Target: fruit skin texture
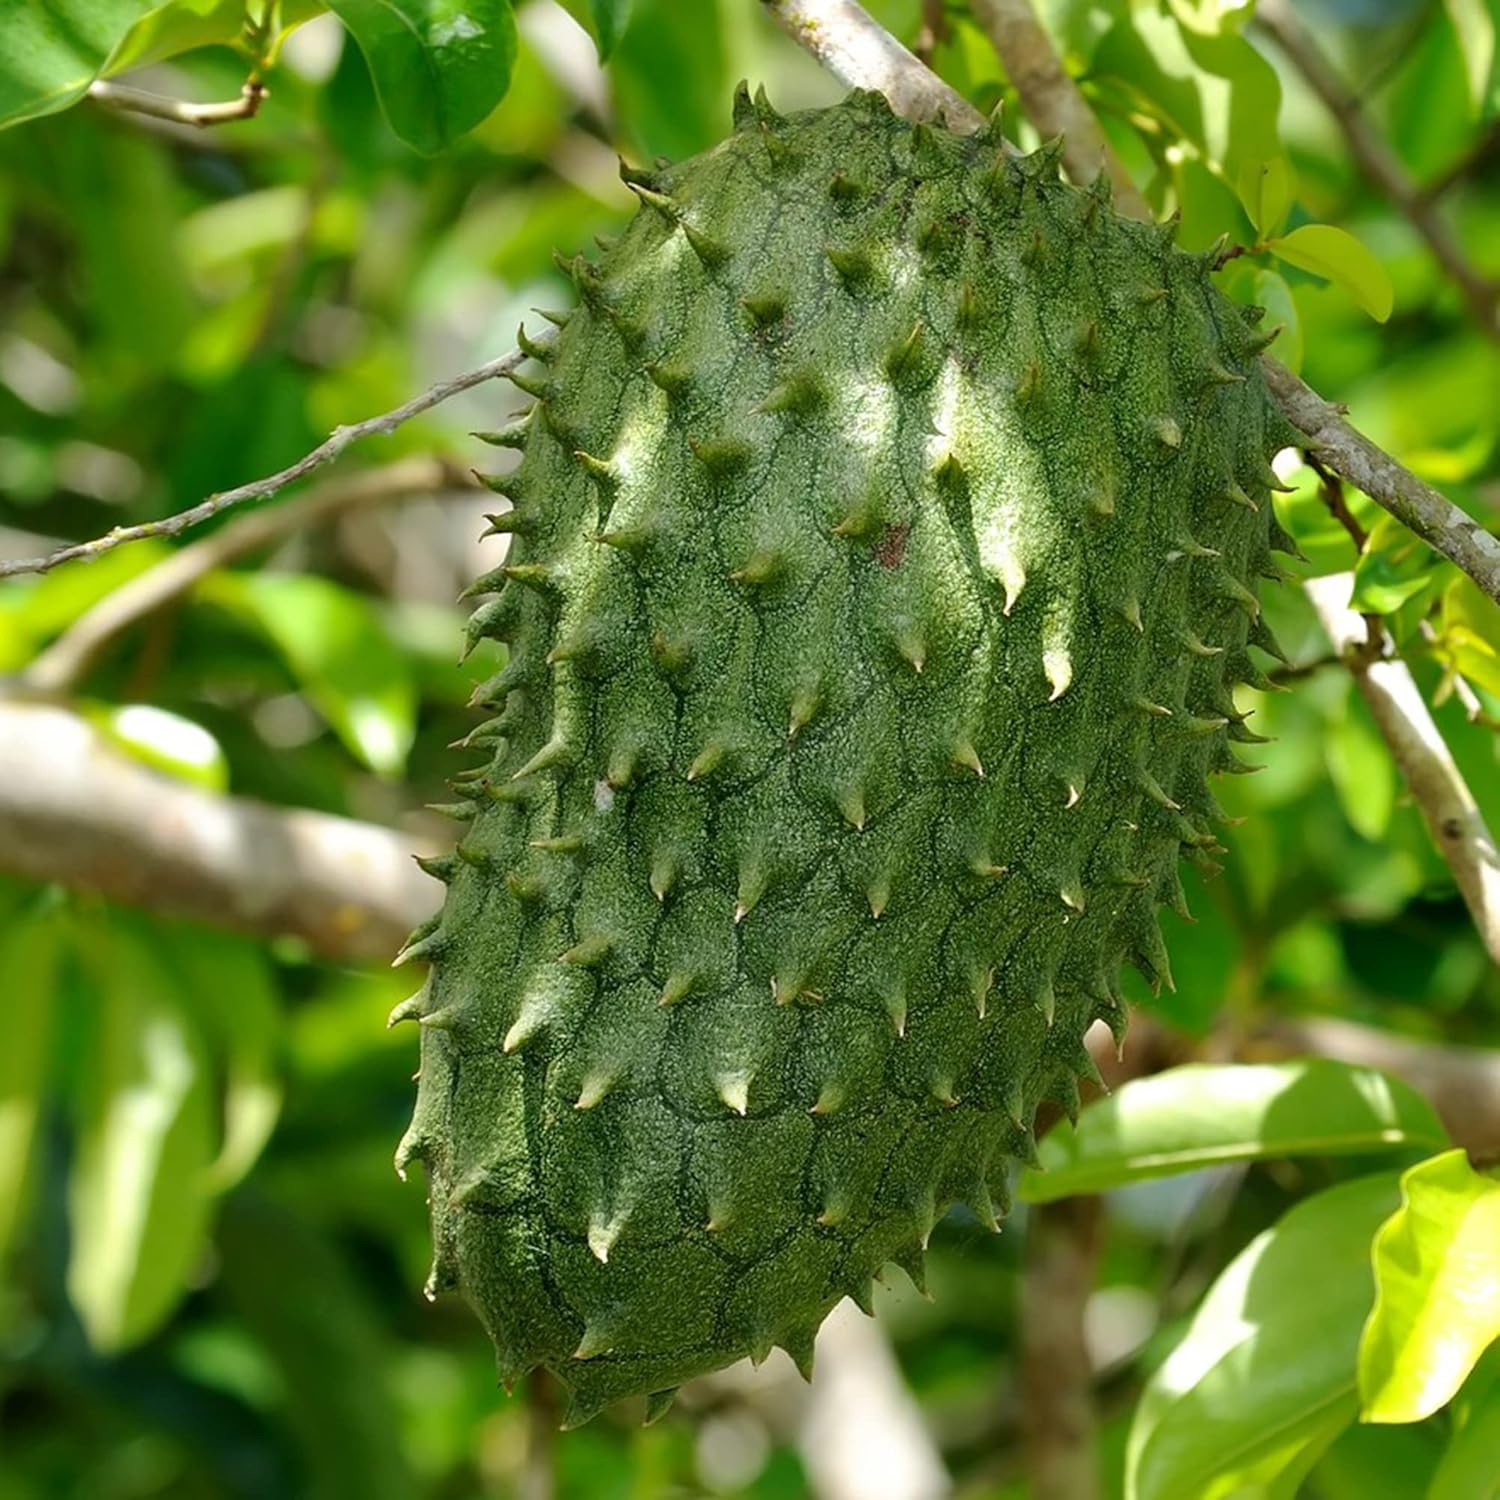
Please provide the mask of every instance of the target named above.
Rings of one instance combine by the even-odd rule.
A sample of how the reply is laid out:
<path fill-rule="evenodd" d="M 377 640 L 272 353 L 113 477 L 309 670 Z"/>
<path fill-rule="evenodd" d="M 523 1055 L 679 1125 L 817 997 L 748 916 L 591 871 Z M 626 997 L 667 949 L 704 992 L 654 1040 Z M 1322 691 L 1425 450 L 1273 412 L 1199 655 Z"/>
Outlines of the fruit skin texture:
<path fill-rule="evenodd" d="M 636 179 L 643 206 L 599 264 L 571 263 L 580 303 L 523 387 L 538 398 L 520 427 L 493 437 L 525 453 L 497 486 L 513 499 L 509 562 L 481 581 L 469 637 L 507 640 L 508 664 L 475 694 L 497 714 L 469 738 L 492 758 L 459 781 L 462 843 L 431 870 L 449 883 L 444 913 L 407 950 L 432 964 L 428 982 L 397 1014 L 423 1022 L 419 1102 L 397 1159 L 426 1165 L 436 1245 L 432 1289 L 461 1288 L 494 1338 L 504 1381 L 542 1364 L 569 1387 L 571 1423 L 625 1394 L 664 1395 L 684 1379 L 783 1344 L 805 1367 L 822 1317 L 893 1259 L 920 1280 L 923 1246 L 947 1204 L 963 1201 L 987 1224 L 1005 1207 L 1006 1160 L 1030 1157 L 1035 1107 L 1047 1096 L 1075 1108 L 1090 1023 L 1123 1024 L 1119 966 L 1168 980 L 1155 906 L 1182 906 L 1178 856 L 1208 859 L 1216 810 L 1205 776 L 1238 767 L 1229 742 L 1249 738 L 1231 688 L 1263 680 L 1246 646 L 1275 647 L 1259 622 L 1257 579 L 1274 575 L 1270 456 L 1292 438 L 1264 391 L 1255 356 L 1267 340 L 1210 283 L 1211 258 L 1176 251 L 1168 229 L 1118 219 L 1101 193 L 1061 184 L 1048 149 L 1018 160 L 987 132 L 965 138 L 900 122 L 874 94 L 786 119 L 741 92 L 733 136 L 699 158 Z"/>

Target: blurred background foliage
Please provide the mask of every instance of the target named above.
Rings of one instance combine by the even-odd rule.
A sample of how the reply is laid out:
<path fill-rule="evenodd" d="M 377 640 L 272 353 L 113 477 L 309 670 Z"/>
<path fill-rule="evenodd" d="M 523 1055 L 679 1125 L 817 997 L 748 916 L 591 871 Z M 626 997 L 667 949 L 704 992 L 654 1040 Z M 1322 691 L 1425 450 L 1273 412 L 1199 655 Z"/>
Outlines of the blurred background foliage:
<path fill-rule="evenodd" d="M 107 907 L 82 894 L 0 886 L 0 1498 L 740 1495 L 808 1494 L 782 1373 L 756 1384 L 733 1374 L 687 1391 L 678 1411 L 648 1430 L 615 1412 L 554 1442 L 544 1389 L 506 1400 L 481 1335 L 461 1306 L 423 1302 L 427 1233 L 419 1189 L 390 1170 L 409 1106 L 415 1049 L 385 1013 L 412 987 L 382 968 L 334 967 L 295 942 L 253 940 Z M 831 101 L 841 91 L 747 0 L 642 0 L 573 6 L 612 50 L 602 71 L 586 31 L 551 0 L 525 0 L 483 87 L 424 116 L 330 14 L 286 36 L 257 118 L 198 132 L 85 104 L 0 133 L 0 554 L 164 515 L 292 461 L 334 427 L 507 350 L 532 307 L 566 304 L 553 248 L 570 254 L 623 223 L 633 206 L 615 157 L 681 156 L 711 144 L 727 127 L 732 85 L 762 79 L 780 109 Z M 115 639 L 76 686 L 81 708 L 127 751 L 170 774 L 269 801 L 392 823 L 437 844 L 447 836 L 423 805 L 445 799 L 471 684 L 495 663 L 457 665 L 460 590 L 501 545 L 478 542 L 482 493 L 456 485 L 288 531 Z M 1182 212 L 1181 243 L 1271 236 L 1248 180 L 1277 161 L 1287 188 L 1268 215 L 1292 227 L 1328 222 L 1370 250 L 1394 287 L 1394 311 L 1375 323 L 1361 308 L 1361 270 L 1331 281 L 1258 253 L 1225 272 L 1225 287 L 1286 325 L 1278 351 L 1415 470 L 1492 523 L 1500 497 L 1496 350 L 1407 219 L 1353 165 L 1324 107 L 1242 10 L 1215 1 L 1052 0 L 1041 9 L 1155 209 Z M 1293 692 L 1263 696 L 1255 726 L 1277 740 L 1222 794 L 1236 827 L 1222 875 L 1184 874 L 1197 926 L 1166 917 L 1176 994 L 1134 996 L 1212 1056 L 1268 1014 L 1313 1012 L 1476 1046 L 1500 1043 L 1500 984 L 1365 708 L 1295 585 L 1274 592 L 1269 611 L 1294 663 Z M 1145 1375 L 1161 1361 L 1211 1279 L 1291 1203 L 1358 1172 L 1361 1163 L 1281 1162 L 1228 1168 L 1109 1194 L 1101 1282 L 1087 1308 L 1105 1494 L 1121 1494 L 1126 1432 Z M 1298 8 L 1418 187 L 1436 186 L 1464 254 L 1500 275 L 1500 153 L 1491 0 L 1321 0 Z M 1027 1213 L 996 1237 L 951 1217 L 933 1241 L 932 1302 L 891 1287 L 879 1307 L 906 1378 L 962 1496 L 1025 1494 L 1018 1449 L 1019 1267 Z M 1282 514 L 1318 574 L 1353 570 L 1358 606 L 1387 617 L 1493 827 L 1500 827 L 1500 614 L 1448 566 L 1352 496 L 1355 517 L 1372 533 L 1359 558 L 1316 477 L 1297 469 Z M 159 563 L 168 544 L 0 586 L 0 672 L 17 674 L 93 603 Z M 1351 1426 L 1312 1469 L 1305 1492 L 1328 1500 L 1424 1494 L 1452 1429 L 1451 1414 L 1397 1429 Z M 1036 142 L 966 5 L 887 0 L 870 8 L 983 109 L 1000 103 L 1024 144 Z M 489 428 L 510 408 L 497 387 L 481 387 L 350 458 L 368 466 L 435 451 L 480 461 L 468 428 Z M 153 65 L 138 81 L 178 98 L 233 98 L 245 75 L 242 55 L 202 46 Z M 221 39 L 224 5 L 186 7 Z M 164 51 L 139 32 L 126 62 Z"/>

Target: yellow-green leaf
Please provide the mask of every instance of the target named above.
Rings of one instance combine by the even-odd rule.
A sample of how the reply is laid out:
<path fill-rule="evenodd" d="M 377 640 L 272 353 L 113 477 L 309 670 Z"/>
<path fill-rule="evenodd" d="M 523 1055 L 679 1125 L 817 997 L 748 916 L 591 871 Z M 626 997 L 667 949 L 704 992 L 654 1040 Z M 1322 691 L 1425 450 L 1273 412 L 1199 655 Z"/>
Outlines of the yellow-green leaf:
<path fill-rule="evenodd" d="M 1269 240 L 1266 247 L 1276 256 L 1290 264 L 1329 280 L 1345 289 L 1370 316 L 1383 323 L 1389 317 L 1394 304 L 1394 292 L 1388 273 L 1371 251 L 1351 234 L 1334 226 L 1315 224 L 1302 226 L 1281 237 Z"/>
<path fill-rule="evenodd" d="M 1420 1163 L 1402 1175 L 1402 1205 L 1377 1234 L 1373 1249 L 1377 1297 L 1360 1343 L 1358 1375 L 1363 1419 L 1374 1422 L 1418 1422 L 1441 1408 L 1453 1397 L 1484 1350 L 1500 1336 L 1500 1182 L 1474 1171 L 1463 1150 L 1452 1150 Z"/>
<path fill-rule="evenodd" d="M 1445 666 L 1493 694 L 1500 696 L 1500 607 L 1487 597 L 1467 575 L 1459 575 L 1444 589 L 1441 613 L 1441 628 L 1433 645 L 1434 653 Z"/>
<path fill-rule="evenodd" d="M 1239 196 L 1252 223 L 1262 237 L 1275 235 L 1282 228 L 1292 203 L 1295 191 L 1295 181 L 1291 166 L 1283 155 L 1265 161 L 1248 161 L 1239 174 Z"/>

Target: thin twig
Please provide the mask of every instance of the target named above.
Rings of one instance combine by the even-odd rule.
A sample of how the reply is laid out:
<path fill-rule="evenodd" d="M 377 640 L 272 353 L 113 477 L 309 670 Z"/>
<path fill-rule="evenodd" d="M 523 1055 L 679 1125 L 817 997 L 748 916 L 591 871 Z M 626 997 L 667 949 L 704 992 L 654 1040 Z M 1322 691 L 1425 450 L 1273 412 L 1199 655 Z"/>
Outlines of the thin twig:
<path fill-rule="evenodd" d="M 1346 606 L 1354 580 L 1349 573 L 1307 580 L 1306 590 L 1334 647 L 1347 664 L 1420 809 L 1438 849 L 1450 867 L 1486 950 L 1500 964 L 1500 854 L 1478 806 L 1433 720 L 1406 663 L 1393 658 L 1371 660 L 1372 649 L 1367 620 Z"/>
<path fill-rule="evenodd" d="M 1066 69 L 1038 20 L 1030 0 L 973 0 L 973 13 L 990 38 L 1030 120 L 1044 136 L 1063 136 L 1063 161 L 1074 181 L 1086 185 L 1103 169 L 1109 174 L 1117 209 L 1126 216 L 1150 221 L 1151 210 L 1129 173 L 1108 144 L 1094 114 Z"/>
<path fill-rule="evenodd" d="M 984 116 L 882 27 L 854 0 L 761 0 L 767 12 L 792 37 L 847 86 L 874 89 L 885 95 L 896 113 L 911 120 L 942 123 L 961 135 L 973 132 L 985 123 Z"/>
<path fill-rule="evenodd" d="M 1464 298 L 1480 328 L 1492 339 L 1500 340 L 1500 312 L 1497 308 L 1497 287 L 1475 267 L 1437 211 L 1434 200 L 1415 184 L 1392 150 L 1367 119 L 1357 95 L 1344 84 L 1311 35 L 1282 0 L 1262 0 L 1255 13 L 1255 24 L 1274 41 L 1336 120 L 1362 173 L 1412 224 Z"/>
<path fill-rule="evenodd" d="M 1275 360 L 1263 357 L 1262 365 L 1269 390 L 1288 419 L 1309 439 L 1308 447 L 1322 466 L 1355 486 L 1467 574 L 1494 601 L 1500 604 L 1500 540 L 1345 421 L 1340 411 Z"/>
<path fill-rule="evenodd" d="M 394 410 L 335 430 L 327 440 L 295 463 L 272 475 L 214 495 L 189 509 L 160 520 L 118 528 L 95 540 L 68 545 L 41 557 L 0 560 L 0 577 L 46 572 L 67 561 L 82 559 L 92 560 L 124 544 L 148 538 L 176 536 L 238 505 L 264 500 L 340 456 L 352 444 L 371 435 L 389 435 L 406 422 L 462 392 L 515 370 L 528 357 L 518 349 L 458 376 L 439 382 Z"/>
<path fill-rule="evenodd" d="M 28 665 L 21 678 L 26 688 L 39 694 L 62 694 L 73 690 L 108 643 L 136 622 L 182 597 L 206 575 L 299 530 L 321 524 L 344 510 L 447 489 L 468 488 L 472 482 L 456 467 L 437 459 L 416 457 L 385 467 L 333 478 L 286 503 L 241 515 L 211 535 L 167 555 L 163 560 L 103 597 Z"/>
<path fill-rule="evenodd" d="M 269 92 L 258 78 L 250 78 L 243 86 L 240 97 L 236 100 L 207 103 L 197 103 L 160 95 L 122 84 L 101 80 L 93 82 L 86 95 L 97 103 L 114 110 L 200 128 L 204 128 L 255 118 Z"/>

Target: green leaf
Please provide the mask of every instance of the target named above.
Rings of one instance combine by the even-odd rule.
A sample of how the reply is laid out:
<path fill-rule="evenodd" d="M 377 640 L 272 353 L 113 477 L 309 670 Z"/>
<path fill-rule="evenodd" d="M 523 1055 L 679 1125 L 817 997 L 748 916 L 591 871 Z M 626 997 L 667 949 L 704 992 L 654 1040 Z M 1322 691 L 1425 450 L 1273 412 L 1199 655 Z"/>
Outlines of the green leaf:
<path fill-rule="evenodd" d="M 1434 645 L 1434 653 L 1451 672 L 1456 672 L 1491 693 L 1500 696 L 1500 608 L 1466 575 L 1460 574 L 1449 583 L 1443 592 L 1440 630 Z"/>
<path fill-rule="evenodd" d="M 1295 194 L 1295 179 L 1290 165 L 1284 156 L 1277 156 L 1268 161 L 1248 161 L 1241 169 L 1238 186 L 1239 195 L 1252 224 L 1262 237 L 1274 235 L 1283 227 Z"/>
<path fill-rule="evenodd" d="M 1276 1064 L 1242 1065 L 1191 1064 L 1130 1082 L 1084 1109 L 1075 1128 L 1059 1124 L 1040 1142 L 1041 1170 L 1026 1170 L 1018 1183 L 1018 1196 L 1033 1203 L 1113 1189 L 1129 1183 L 1231 1162 L 1297 1155 L 1330 1155 L 1445 1144 L 1447 1136 L 1427 1101 L 1407 1085 L 1380 1072 L 1327 1059 L 1306 1059 Z"/>
<path fill-rule="evenodd" d="M 135 24 L 160 6 L 158 0 L 35 0 L 0 0 L 0 35 L 5 40 L 0 50 L 0 127 L 64 109 L 82 97 L 112 52 Z"/>
<path fill-rule="evenodd" d="M 1418 1422 L 1441 1408 L 1453 1397 L 1486 1347 L 1500 1337 L 1500 1182 L 1475 1172 L 1462 1149 L 1436 1156 L 1409 1169 L 1402 1178 L 1402 1204 L 1374 1241 L 1374 1262 L 1377 1296 L 1359 1351 L 1359 1387 L 1363 1419 L 1372 1422 Z"/>
<path fill-rule="evenodd" d="M 61 921 L 55 909 L 10 915 L 0 933 L 0 992 L 8 997 L 5 1045 L 0 1050 L 0 1266 L 14 1239 L 26 1206 L 27 1185 L 37 1127 L 43 1112 L 51 1063 L 61 948 Z"/>
<path fill-rule="evenodd" d="M 634 0 L 629 26 L 623 34 L 611 68 L 620 118 L 630 124 L 632 143 L 645 159 L 662 152 L 677 159 L 707 148 L 721 138 L 728 127 L 732 78 L 725 13 L 740 10 L 737 0 L 700 0 L 689 6 L 678 0 Z"/>
<path fill-rule="evenodd" d="M 1345 716 L 1329 725 L 1322 740 L 1330 777 L 1349 824 L 1364 838 L 1375 843 L 1385 836 L 1395 805 L 1398 788 L 1395 764 L 1388 747 L 1375 726 L 1362 699 L 1349 682 Z"/>
<path fill-rule="evenodd" d="M 1357 562 L 1350 607 L 1360 612 L 1384 614 L 1393 613 L 1428 587 L 1442 559 L 1390 514 L 1381 514 L 1372 529 Z"/>
<path fill-rule="evenodd" d="M 1245 1493 L 1277 1493 L 1277 1478 L 1354 1417 L 1356 1408 L 1354 1366 L 1360 1330 L 1374 1295 L 1368 1242 L 1400 1197 L 1396 1174 L 1384 1173 L 1336 1186 L 1302 1202 L 1250 1243 L 1213 1284 L 1183 1339 L 1150 1379 L 1138 1404 L 1127 1445 L 1126 1500 L 1222 1500 Z"/>
<path fill-rule="evenodd" d="M 393 640 L 380 613 L 370 600 L 327 580 L 303 574 L 217 574 L 200 585 L 200 594 L 238 611 L 258 625 L 280 651 L 310 699 L 352 753 L 377 772 L 392 776 L 401 770 L 415 733 L 416 695 L 410 662 Z"/>
<path fill-rule="evenodd" d="M 1266 247 L 1283 261 L 1331 281 L 1348 292 L 1365 312 L 1379 322 L 1387 321 L 1393 308 L 1394 292 L 1388 273 L 1371 251 L 1348 232 L 1331 225 L 1303 225 L 1282 237 L 1267 240 Z"/>
<path fill-rule="evenodd" d="M 1472 1404 L 1451 1439 L 1428 1488 L 1426 1500 L 1496 1500 L 1500 1495 L 1500 1464 L 1495 1456 L 1500 1453 L 1500 1381 L 1491 1384 Z"/>
<path fill-rule="evenodd" d="M 144 1338 L 163 1322 L 177 1302 L 202 1245 L 208 1217 L 206 1170 L 214 1152 L 206 1063 L 197 1032 L 166 967 L 149 942 L 130 926 L 97 918 L 79 938 L 93 1000 L 77 1108 L 76 1152 L 69 1183 L 71 1246 L 66 1286 L 92 1345 L 101 1352 L 117 1351 Z"/>
<path fill-rule="evenodd" d="M 588 30 L 595 41 L 600 61 L 606 61 L 622 34 L 628 21 L 633 0 L 562 0 L 565 9 Z"/>
<path fill-rule="evenodd" d="M 1444 0 L 1446 10 L 1458 38 L 1474 116 L 1478 117 L 1483 110 L 1495 55 L 1496 21 L 1484 0 Z"/>
<path fill-rule="evenodd" d="M 263 1151 L 279 1115 L 283 1092 L 278 1061 L 282 1031 L 281 1006 L 273 972 L 263 946 L 253 940 L 184 924 L 172 929 L 171 956 L 186 998 L 216 1054 L 224 1079 L 223 1121 L 219 1154 L 208 1170 L 208 1187 L 221 1193 L 241 1180 Z"/>
<path fill-rule="evenodd" d="M 133 704 L 95 708 L 86 712 L 88 717 L 112 743 L 134 758 L 162 772 L 214 791 L 225 791 L 228 785 L 228 762 L 218 741 L 206 730 L 193 721 L 153 705 Z"/>
<path fill-rule="evenodd" d="M 1252 281 L 1254 302 L 1266 310 L 1265 327 L 1281 326 L 1281 331 L 1274 346 L 1275 356 L 1295 373 L 1301 370 L 1304 352 L 1304 338 L 1300 314 L 1290 287 L 1279 273 L 1271 269 L 1257 267 Z"/>
<path fill-rule="evenodd" d="M 429 156 L 442 151 L 484 118 L 506 93 L 518 43 L 510 0 L 329 0 L 330 7 L 346 25 L 366 58 L 385 117 L 401 140 Z"/>
<path fill-rule="evenodd" d="M 274 54 L 280 39 L 297 26 L 326 8 L 315 0 L 281 0 L 278 31 L 261 39 L 247 21 L 251 0 L 173 0 L 159 5 L 134 26 L 110 56 L 102 71 L 105 76 L 112 76 L 201 47 L 218 46 L 239 48 L 249 57 L 255 49 Z M 254 57 L 252 62 L 269 62 L 269 57 Z M 257 41 L 263 42 L 261 48 L 251 47 Z"/>

